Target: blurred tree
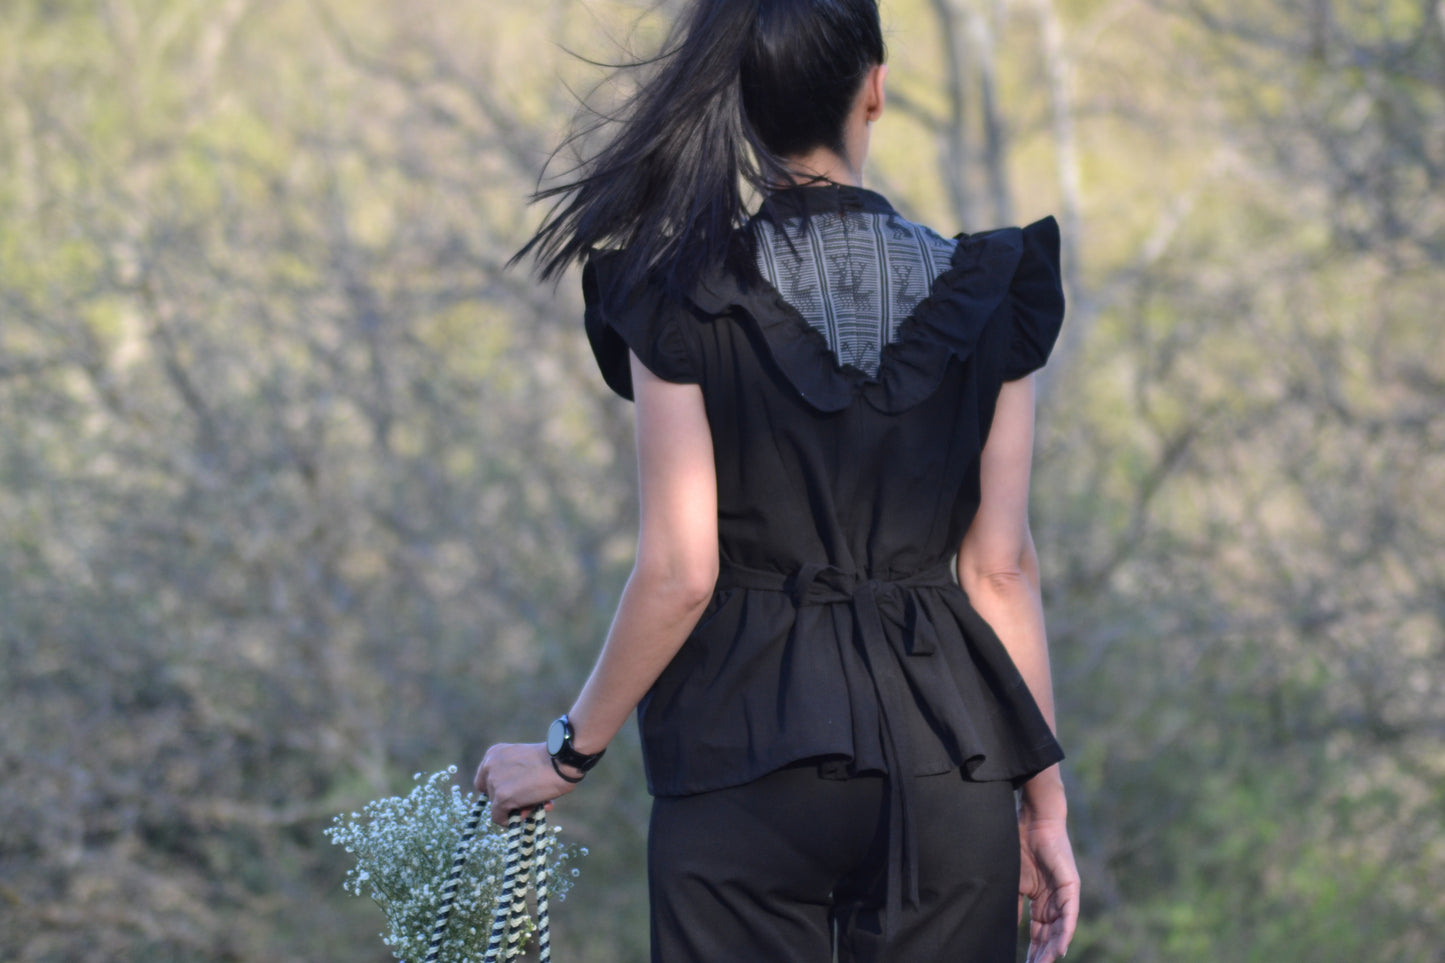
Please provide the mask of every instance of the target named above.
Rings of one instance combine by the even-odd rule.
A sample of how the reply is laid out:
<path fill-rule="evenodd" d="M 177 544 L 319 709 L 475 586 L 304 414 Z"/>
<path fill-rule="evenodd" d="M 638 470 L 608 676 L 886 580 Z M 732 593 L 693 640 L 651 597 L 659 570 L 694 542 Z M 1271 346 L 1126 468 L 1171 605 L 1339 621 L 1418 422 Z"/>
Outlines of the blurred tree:
<path fill-rule="evenodd" d="M 115 2 L 102 20 L 92 10 L 25 3 L 7 10 L 2 30 L 26 66 L 6 78 L 18 161 L 7 179 L 3 276 L 6 526 L 4 757 L 17 774 L 4 789 L 5 957 L 18 959 L 253 958 L 379 955 L 370 926 L 340 938 L 334 925 L 309 937 L 316 904 L 293 895 L 334 889 L 338 860 L 315 837 L 326 816 L 395 787 L 410 769 L 475 756 L 486 738 L 563 701 L 583 670 L 570 647 L 598 637 L 629 558 L 625 412 L 607 405 L 555 300 L 500 268 L 518 236 L 519 203 L 541 156 L 495 80 L 508 65 L 458 57 L 465 40 L 373 4 L 333 10 Z M 636 795 L 620 798 L 595 793 L 593 826 L 638 825 Z M 622 948 L 638 946 L 636 908 L 598 926 Z M 619 847 L 620 875 L 637 876 L 639 853 Z M 357 51 L 384 42 L 386 73 Z M 350 37 L 336 23 L 361 22 L 381 36 Z"/>
<path fill-rule="evenodd" d="M 1445 940 L 1445 861 L 1438 829 L 1445 788 L 1439 662 L 1445 654 L 1444 530 L 1432 506 L 1445 479 L 1445 380 L 1430 306 L 1443 296 L 1440 171 L 1445 163 L 1445 45 L 1431 5 L 1317 3 L 1207 4 L 1164 4 L 1134 23 L 1134 38 L 1155 47 L 1157 75 L 1189 89 L 1190 98 L 1142 99 L 1135 73 L 1089 95 L 1131 101 L 1136 116 L 1115 114 L 1122 136 L 1167 150 L 1156 182 L 1120 180 L 1131 192 L 1168 182 L 1182 199 L 1175 224 L 1113 298 L 1061 390 L 1096 413 L 1046 421 L 1042 475 L 1058 484 L 1042 502 L 1041 538 L 1064 578 L 1054 599 L 1066 718 L 1081 724 L 1075 811 L 1089 859 L 1091 903 L 1080 955 L 1099 960 L 1435 960 Z"/>

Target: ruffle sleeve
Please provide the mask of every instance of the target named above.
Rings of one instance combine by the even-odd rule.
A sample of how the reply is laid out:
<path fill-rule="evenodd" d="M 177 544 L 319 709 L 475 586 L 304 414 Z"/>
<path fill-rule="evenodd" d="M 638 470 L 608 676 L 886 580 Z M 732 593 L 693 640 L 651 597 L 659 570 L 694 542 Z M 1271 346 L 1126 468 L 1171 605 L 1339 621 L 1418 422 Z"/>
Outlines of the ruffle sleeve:
<path fill-rule="evenodd" d="M 1063 320 L 1065 306 L 1060 267 L 1060 234 L 1057 221 L 1051 216 L 1029 225 L 1021 230 L 1022 252 L 1009 288 L 1012 323 L 1011 342 L 1002 380 L 1009 381 L 1021 378 L 1044 366 L 1057 340 Z"/>
<path fill-rule="evenodd" d="M 632 401 L 633 391 L 629 354 L 634 352 L 645 367 L 664 381 L 676 383 L 699 383 L 698 364 L 682 327 L 691 318 L 685 306 L 651 285 L 631 292 L 622 291 L 618 283 L 618 251 L 599 251 L 590 255 L 584 267 L 582 282 L 585 308 L 584 320 L 586 332 L 599 368 L 607 385 L 620 396 Z"/>

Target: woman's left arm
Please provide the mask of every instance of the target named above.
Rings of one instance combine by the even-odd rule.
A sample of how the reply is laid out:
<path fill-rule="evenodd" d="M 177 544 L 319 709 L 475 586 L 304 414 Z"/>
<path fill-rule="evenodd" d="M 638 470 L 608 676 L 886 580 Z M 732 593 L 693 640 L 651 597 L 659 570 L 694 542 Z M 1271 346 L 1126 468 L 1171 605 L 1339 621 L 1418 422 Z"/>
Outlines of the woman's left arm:
<path fill-rule="evenodd" d="M 1056 725 L 1037 556 L 1028 521 L 1028 496 L 1032 457 L 1035 399 L 1033 375 L 1002 385 L 980 466 L 981 498 L 979 509 L 958 553 L 958 575 L 972 605 L 998 634 L 1051 727 Z M 1030 963 L 1044 963 L 1061 958 L 1073 936 L 1079 907 L 1079 879 L 1066 828 L 1067 804 L 1057 764 L 1031 778 L 1023 787 L 1019 809 L 1022 856 L 1020 896 L 1030 900 Z"/>
<path fill-rule="evenodd" d="M 711 434 L 700 387 L 664 382 L 633 357 L 631 361 L 639 468 L 640 524 L 637 559 L 597 662 L 568 715 L 574 731 L 573 747 L 586 755 L 604 750 L 686 639 L 713 595 L 718 572 L 717 498 Z M 512 810 L 528 810 L 570 792 L 575 787 L 555 772 L 544 743 L 494 745 L 486 752 L 473 784 L 491 800 L 493 819 L 503 824 Z"/>

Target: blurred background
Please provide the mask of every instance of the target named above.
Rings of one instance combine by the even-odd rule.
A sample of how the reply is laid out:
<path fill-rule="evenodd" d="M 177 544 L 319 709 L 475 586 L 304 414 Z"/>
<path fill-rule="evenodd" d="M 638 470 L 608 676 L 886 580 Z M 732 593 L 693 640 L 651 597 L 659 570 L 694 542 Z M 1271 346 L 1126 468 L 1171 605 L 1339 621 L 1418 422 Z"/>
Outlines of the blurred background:
<path fill-rule="evenodd" d="M 468 775 L 491 740 L 538 740 L 586 674 L 630 565 L 635 523 L 630 407 L 606 392 L 582 337 L 576 276 L 553 290 L 502 266 L 541 216 L 524 202 L 584 93 L 610 105 L 627 89 L 587 62 L 653 50 L 675 5 L 611 0 L 5 0 L 0 6 L 0 959 L 18 961 L 385 961 L 378 910 L 339 889 L 347 858 L 320 835 L 332 816 L 454 762 Z M 867 180 L 909 215 L 952 234 L 1058 214 L 1064 228 L 1070 320 L 1044 383 L 1033 495 L 1085 907 L 1071 961 L 1445 961 L 1445 13 L 1441 0 L 884 0 L 892 86 Z M 645 959 L 645 796 L 632 729 L 553 819 L 592 854 L 556 919 L 558 959 L 602 963 Z"/>

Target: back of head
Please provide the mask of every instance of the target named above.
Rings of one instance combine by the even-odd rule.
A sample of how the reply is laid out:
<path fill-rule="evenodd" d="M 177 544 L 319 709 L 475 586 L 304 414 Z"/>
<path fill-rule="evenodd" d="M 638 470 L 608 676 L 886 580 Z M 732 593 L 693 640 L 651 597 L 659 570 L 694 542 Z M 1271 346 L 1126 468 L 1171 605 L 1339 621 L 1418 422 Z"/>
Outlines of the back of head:
<path fill-rule="evenodd" d="M 776 157 L 795 156 L 821 146 L 842 154 L 844 122 L 868 69 L 885 61 L 885 48 L 875 0 L 766 0 L 760 4 L 755 26 L 740 66 L 743 100 L 746 116 L 759 140 Z"/>
<path fill-rule="evenodd" d="M 675 291 L 687 292 L 708 266 L 726 257 L 734 229 L 744 218 L 743 184 L 762 192 L 789 180 L 785 159 L 823 146 L 842 155 L 846 118 L 869 69 L 884 61 L 885 51 L 876 0 L 695 0 L 661 54 L 633 65 L 653 71 L 616 118 L 616 133 L 597 154 L 583 161 L 570 182 L 538 192 L 537 198 L 561 198 L 537 233 L 515 257 L 536 256 L 543 277 L 551 277 L 598 246 L 621 246 L 620 284 L 627 289 L 650 277 Z"/>

